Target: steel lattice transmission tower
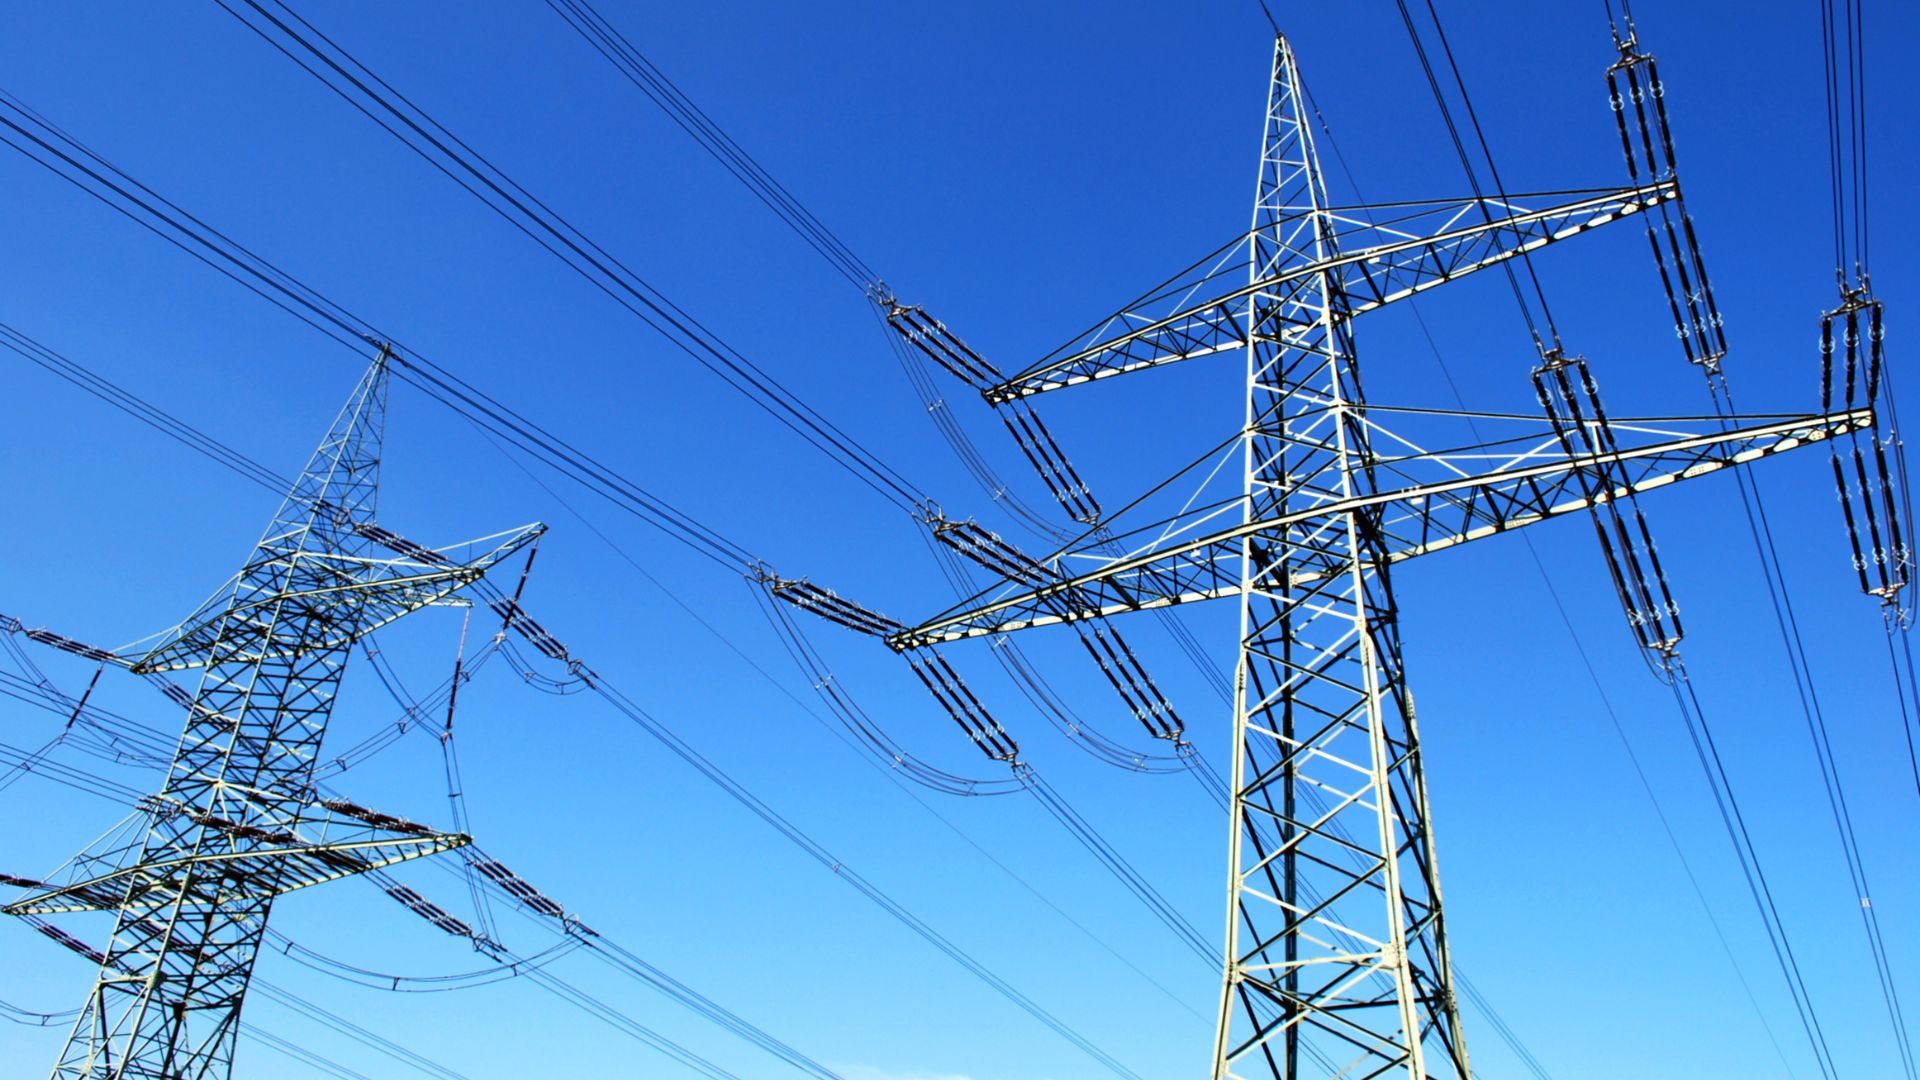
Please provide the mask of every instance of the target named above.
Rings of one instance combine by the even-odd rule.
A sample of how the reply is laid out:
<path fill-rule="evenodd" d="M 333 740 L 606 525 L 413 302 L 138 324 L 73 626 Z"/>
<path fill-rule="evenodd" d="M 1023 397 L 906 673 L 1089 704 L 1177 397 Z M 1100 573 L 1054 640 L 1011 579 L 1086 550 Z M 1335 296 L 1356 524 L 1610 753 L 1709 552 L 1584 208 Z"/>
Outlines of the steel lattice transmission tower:
<path fill-rule="evenodd" d="M 1238 598 L 1242 613 L 1236 677 L 1227 937 L 1212 1077 L 1471 1077 L 1455 998 L 1415 707 L 1405 677 L 1391 573 L 1397 562 L 1569 513 L 1591 514 L 1630 618 L 1648 648 L 1671 647 L 1661 635 L 1674 612 L 1636 504 L 1638 493 L 1875 426 L 1871 403 L 1814 415 L 1608 420 L 1587 362 L 1549 349 L 1535 377 L 1545 411 L 1537 418 L 1369 404 L 1360 379 L 1353 330 L 1357 316 L 1606 224 L 1676 211 L 1681 194 L 1670 164 L 1627 187 L 1335 208 L 1327 198 L 1298 65 L 1284 36 L 1276 41 L 1252 229 L 1031 367 L 984 390 L 988 402 L 1008 406 L 1045 392 L 1240 348 L 1247 358 L 1243 493 L 1222 503 L 1196 498 L 1170 516 L 1137 525 L 1120 518 L 1036 562 L 1051 579 L 1012 575 L 960 606 L 888 640 L 902 650 L 1197 601 Z M 1502 438 L 1465 437 L 1461 423 L 1504 425 Z M 940 350 L 909 338 L 944 364 Z"/>
<path fill-rule="evenodd" d="M 97 978 L 52 1075 L 57 1080 L 197 1080 L 228 1077 L 248 982 L 275 899 L 289 891 L 464 845 L 465 835 L 440 833 L 339 800 L 318 800 L 312 775 L 352 646 L 365 635 L 420 608 L 445 601 L 543 531 L 539 525 L 470 543 L 468 560 L 421 548 L 405 558 L 377 556 L 375 515 L 390 356 L 383 348 L 235 579 L 129 668 L 166 688 L 187 710 L 186 725 L 163 787 L 120 829 L 69 864 L 62 881 L 42 885 L 4 910 L 28 918 L 77 911 L 115 911 L 116 923 Z M 165 673 L 200 670 L 198 690 L 189 694 Z"/>

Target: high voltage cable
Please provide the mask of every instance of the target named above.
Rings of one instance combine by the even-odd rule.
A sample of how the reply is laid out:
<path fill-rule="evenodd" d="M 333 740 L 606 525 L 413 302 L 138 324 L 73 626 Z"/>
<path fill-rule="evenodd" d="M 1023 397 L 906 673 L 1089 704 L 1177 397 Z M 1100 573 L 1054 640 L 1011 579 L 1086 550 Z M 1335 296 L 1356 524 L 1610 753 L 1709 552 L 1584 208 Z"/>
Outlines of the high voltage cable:
<path fill-rule="evenodd" d="M 1013 987 L 912 913 L 759 798 L 602 677 L 587 669 L 586 676 L 592 691 L 825 868 L 931 944 L 988 983 L 1024 1011 L 1066 1039 L 1116 1075 L 1140 1080 L 1137 1074 Z"/>
<path fill-rule="evenodd" d="M 1669 657 L 1669 686 L 1702 770 L 1707 779 L 1724 828 L 1734 848 L 1746 884 L 1767 931 L 1769 943 L 1794 1000 L 1796 1010 L 1823 1077 L 1836 1078 L 1838 1074 L 1829 1045 L 1777 907 L 1775 899 L 1697 693 L 1677 655 Z"/>
<path fill-rule="evenodd" d="M 829 421 L 751 361 L 447 129 L 280 0 L 269 0 L 306 34 L 253 0 L 242 1 L 273 28 L 262 27 L 225 0 L 214 2 L 359 111 L 658 332 L 678 348 L 826 454 L 883 497 L 905 510 L 924 504 L 928 497 L 872 452 Z"/>
<path fill-rule="evenodd" d="M 1832 220 L 1836 267 L 1843 281 L 1865 278 L 1869 270 L 1869 222 L 1864 7 L 1860 0 L 1819 0 L 1827 126 Z"/>
<path fill-rule="evenodd" d="M 256 978 L 250 982 L 250 988 L 306 1018 L 317 1022 L 423 1074 L 443 1080 L 469 1080 L 465 1075 L 297 995 L 273 984 Z"/>
<path fill-rule="evenodd" d="M 569 932 L 598 957 L 653 989 L 675 1003 L 790 1066 L 819 1080 L 843 1080 L 837 1074 L 744 1018 L 702 994 L 598 932 L 576 932 L 572 924 L 566 924 Z M 483 861 L 472 844 L 460 852 L 463 882 L 469 887 L 476 914 L 496 948 L 499 941 L 485 896 L 489 889 L 505 897 L 528 916 L 524 899 L 489 874 L 478 872 Z M 369 655 L 391 697 L 411 710 L 417 709 L 396 672 L 389 671 L 377 652 Z M 440 740 L 447 762 L 452 763 L 455 740 L 450 701 L 448 722 Z M 461 832 L 472 835 L 455 803 L 456 822 Z M 454 767 L 449 763 L 449 796 L 451 801 L 458 791 L 453 785 Z M 502 623 L 500 635 L 507 633 L 508 624 Z"/>
<path fill-rule="evenodd" d="M 612 64 L 619 73 L 640 90 L 827 261 L 840 274 L 862 291 L 879 282 L 876 272 L 732 138 L 586 0 L 547 0 L 549 6 Z"/>
<path fill-rule="evenodd" d="M 480 424 L 532 456 L 657 528 L 702 556 L 736 570 L 751 564 L 751 556 L 724 536 L 692 520 L 676 508 L 430 360 L 392 342 L 371 325 L 126 174 L 0 90 L 0 141 L 242 286 L 363 357 L 370 357 L 369 341 L 393 343 L 396 373 L 427 395 Z"/>
<path fill-rule="evenodd" d="M 1749 484 L 1746 477 L 1737 475 L 1738 488 L 1758 561 L 1795 684 L 1798 701 L 1814 751 L 1832 821 L 1838 837 L 1860 913 L 1884 1003 L 1894 1032 L 1897 1051 L 1909 1080 L 1916 1076 L 1916 1064 L 1888 953 L 1871 900 L 1871 891 L 1810 663 L 1759 484 Z M 1711 382 L 1717 407 L 1724 405 L 1724 416 L 1736 413 L 1731 392 L 1723 376 Z"/>
<path fill-rule="evenodd" d="M 249 1023 L 240 1026 L 240 1034 L 264 1045 L 283 1055 L 340 1080 L 374 1080 L 364 1074 L 343 1065 L 321 1054 L 261 1028 L 257 1025 Z"/>
<path fill-rule="evenodd" d="M 927 408 L 930 420 L 972 477 L 1018 521 L 1041 536 L 1060 541 L 1070 538 L 1005 483 L 952 415 L 946 401 L 931 380 L 924 361 L 905 347 L 887 323 L 877 297 L 886 289 L 877 272 L 862 259 L 602 15 L 585 0 L 548 0 L 549 6 L 588 42 L 621 76 L 637 88 L 676 124 L 863 296 L 915 392 Z"/>
<path fill-rule="evenodd" d="M 1401 17 L 1459 160 L 1485 221 L 1491 224 L 1492 218 L 1481 183 L 1454 118 L 1452 108 L 1435 74 L 1423 40 L 1406 0 L 1396 0 Z M 1501 263 L 1516 303 L 1537 347 L 1544 348 L 1548 345 L 1520 288 L 1518 278 L 1509 259 Z M 1537 277 L 1533 272 L 1530 253 L 1523 247 L 1521 252 L 1548 324 L 1549 333 L 1554 334 L 1553 322 Z M 1467 91 L 1455 65 L 1453 71 L 1463 99 L 1467 101 Z M 1479 141 L 1491 169 L 1492 161 L 1483 134 Z M 1496 184 L 1504 204 L 1506 196 L 1496 176 Z M 1449 46 L 1446 50 L 1448 61 L 1452 66 L 1452 54 Z M 1438 30 L 1438 16 L 1428 4 Z M 1476 132 L 1480 130 L 1476 116 L 1473 121 Z M 1444 31 L 1440 32 L 1442 44 L 1446 45 Z M 1473 113 L 1469 99 L 1468 110 Z"/>

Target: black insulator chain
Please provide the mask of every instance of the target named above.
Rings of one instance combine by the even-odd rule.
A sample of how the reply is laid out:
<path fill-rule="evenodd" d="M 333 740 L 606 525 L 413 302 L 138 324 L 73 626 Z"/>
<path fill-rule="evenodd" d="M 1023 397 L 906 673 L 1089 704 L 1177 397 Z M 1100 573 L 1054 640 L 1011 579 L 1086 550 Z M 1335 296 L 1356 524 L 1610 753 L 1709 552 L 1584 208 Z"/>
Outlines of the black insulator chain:
<path fill-rule="evenodd" d="M 1047 606 L 1061 619 L 1072 624 L 1082 644 L 1132 714 L 1153 737 L 1181 742 L 1185 726 L 1140 660 L 1113 626 L 1103 617 L 1085 618 L 1078 604 L 1079 598 L 1071 592 L 1050 599 Z M 1058 575 L 1002 538 L 972 521 L 950 522 L 936 516 L 929 519 L 936 539 L 979 565 L 1008 579 L 1037 587 L 1060 580 Z"/>
<path fill-rule="evenodd" d="M 843 598 L 831 591 L 804 580 L 785 580 L 771 577 L 769 588 L 773 595 L 795 606 L 860 633 L 888 639 L 907 630 L 903 624 Z"/>
<path fill-rule="evenodd" d="M 980 749 L 993 760 L 1018 763 L 1018 745 L 990 714 L 947 661 L 933 648 L 908 649 L 904 654 L 917 677 L 957 724 Z"/>
<path fill-rule="evenodd" d="M 999 413 L 1027 460 L 1060 505 L 1074 520 L 1090 525 L 1099 522 L 1101 511 L 1098 503 L 1030 404 L 1018 398 L 993 404 L 1004 406 Z M 1005 381 L 1000 371 L 922 307 L 888 300 L 886 320 L 904 340 L 960 380 L 985 395 Z"/>
<path fill-rule="evenodd" d="M 1057 576 L 1043 564 L 1029 556 L 996 534 L 971 520 L 956 522 L 934 517 L 930 520 L 936 540 L 991 572 L 1009 580 L 1036 587 L 1055 581 Z"/>
<path fill-rule="evenodd" d="M 928 315 L 920 305 L 902 305 L 896 301 L 888 305 L 887 321 L 904 340 L 952 374 L 977 390 L 984 391 L 1004 380 L 997 368 L 968 346 L 939 320 Z"/>
<path fill-rule="evenodd" d="M 1184 725 L 1142 664 L 1115 628 L 1101 617 L 1090 621 L 1077 621 L 1073 624 L 1084 647 L 1148 733 L 1153 737 L 1178 742 L 1184 735 Z"/>
<path fill-rule="evenodd" d="M 1830 456 L 1853 562 L 1862 592 L 1895 605 L 1908 580 L 1913 557 L 1907 547 L 1901 486 L 1888 462 L 1887 443 L 1877 435 L 1877 429 L 1864 435 L 1856 428 L 1850 430 L 1845 449 L 1835 439 Z M 1847 411 L 1876 407 L 1882 375 L 1883 305 L 1861 288 L 1844 290 L 1841 306 L 1823 315 L 1821 325 L 1822 407 L 1830 412 L 1837 402 Z M 1836 323 L 1841 361 L 1835 371 Z"/>
<path fill-rule="evenodd" d="M 1633 51 L 1632 42 L 1624 43 L 1622 59 L 1607 71 L 1609 94 L 1631 179 L 1640 184 L 1643 164 L 1647 180 L 1673 184 L 1672 208 L 1663 200 L 1647 219 L 1647 235 L 1668 301 L 1676 333 L 1689 362 L 1715 372 L 1727 350 L 1723 319 L 1712 292 L 1696 232 L 1678 186 L 1676 154 L 1656 61 L 1651 56 Z M 1646 104 L 1654 103 L 1651 122 Z"/>
<path fill-rule="evenodd" d="M 1572 467 L 1588 509 L 1619 600 L 1638 643 L 1649 653 L 1668 656 L 1683 637 L 1678 605 L 1674 600 L 1648 526 L 1626 475 L 1617 465 L 1618 447 L 1585 358 L 1568 358 L 1557 352 L 1549 352 L 1547 362 L 1532 373 L 1537 396 Z M 1577 388 L 1570 371 L 1578 374 Z"/>

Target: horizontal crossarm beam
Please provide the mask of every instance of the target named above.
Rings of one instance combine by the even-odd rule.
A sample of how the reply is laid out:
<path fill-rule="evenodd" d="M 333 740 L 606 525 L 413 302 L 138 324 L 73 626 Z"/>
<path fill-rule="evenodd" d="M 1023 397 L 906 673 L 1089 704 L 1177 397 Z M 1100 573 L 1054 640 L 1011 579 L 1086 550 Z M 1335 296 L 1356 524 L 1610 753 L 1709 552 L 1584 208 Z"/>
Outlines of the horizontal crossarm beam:
<path fill-rule="evenodd" d="M 470 839 L 462 834 L 434 833 L 420 836 L 248 848 L 139 863 L 108 874 L 30 894 L 0 910 L 9 915 L 41 915 L 102 910 L 118 910 L 159 889 L 179 889 L 192 882 L 203 888 L 219 888 L 241 880 L 251 892 L 264 891 L 276 895 L 464 846 Z"/>
<path fill-rule="evenodd" d="M 1631 188 L 1401 204 L 1331 212 L 1339 227 L 1339 254 L 1327 259 L 1294 249 L 1295 242 L 1311 246 L 1307 237 L 1262 237 L 1299 257 L 1278 260 L 1284 271 L 1247 280 L 1254 234 L 1244 236 L 1112 316 L 1045 359 L 982 393 L 995 404 L 1086 382 L 1241 347 L 1250 332 L 1279 339 L 1286 337 L 1290 294 L 1325 271 L 1335 273 L 1353 314 L 1369 311 L 1554 242 L 1627 217 L 1677 197 L 1677 187 L 1671 180 Z M 1249 326 L 1249 311 L 1262 293 L 1280 301 L 1259 305 L 1273 325 Z M 1525 205 L 1555 199 L 1543 209 L 1525 209 Z"/>
<path fill-rule="evenodd" d="M 1311 544 L 1297 544 L 1285 565 L 1265 539 L 1280 530 L 1354 513 L 1379 534 L 1386 561 L 1395 562 L 1588 508 L 1596 502 L 1649 490 L 1874 426 L 1871 409 L 1829 414 L 1781 418 L 1600 454 L 1575 456 L 1530 454 L 1505 468 L 1324 503 L 1297 512 L 1241 523 L 1198 537 L 1113 560 L 1094 569 L 1036 588 L 1025 588 L 987 601 L 988 592 L 952 611 L 887 640 L 898 649 L 1240 594 L 1244 557 L 1251 555 L 1257 577 L 1277 579 L 1284 572 L 1297 584 L 1318 580 L 1325 572 Z M 1581 491 L 1576 470 L 1606 470 L 1624 481 L 1588 499 Z M 1294 536 L 1313 535 L 1311 528 L 1294 530 Z"/>
<path fill-rule="evenodd" d="M 411 612 L 443 600 L 485 575 L 492 567 L 544 534 L 545 525 L 535 524 L 448 549 L 479 552 L 460 559 L 415 545 L 407 552 L 387 559 L 314 552 L 297 552 L 282 559 L 300 561 L 316 572 L 303 577 L 323 583 L 241 595 L 232 586 L 174 631 L 131 667 L 139 674 L 201 668 L 216 654 L 230 660 L 248 660 L 285 653 L 288 646 L 265 633 L 272 624 L 271 614 L 283 605 L 310 608 L 359 608 L 356 619 L 332 619 L 334 625 L 355 627 L 351 635 L 299 643 L 306 652 L 346 645 L 393 622 Z"/>

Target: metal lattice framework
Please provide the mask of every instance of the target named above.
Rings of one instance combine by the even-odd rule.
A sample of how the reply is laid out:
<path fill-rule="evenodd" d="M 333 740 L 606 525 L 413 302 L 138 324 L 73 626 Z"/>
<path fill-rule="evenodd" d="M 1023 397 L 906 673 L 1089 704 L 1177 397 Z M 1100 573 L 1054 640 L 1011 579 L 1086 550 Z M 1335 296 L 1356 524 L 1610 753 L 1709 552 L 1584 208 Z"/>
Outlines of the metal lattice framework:
<path fill-rule="evenodd" d="M 1406 685 L 1391 568 L 1409 558 L 1577 511 L 1609 511 L 1649 490 L 1875 427 L 1871 403 L 1823 414 L 1607 420 L 1584 361 L 1556 360 L 1579 370 L 1592 410 L 1521 416 L 1381 406 L 1367 401 L 1358 372 L 1353 327 L 1356 316 L 1605 224 L 1629 219 L 1680 197 L 1672 172 L 1631 187 L 1335 209 L 1327 199 L 1294 52 L 1277 38 L 1252 229 L 1023 372 L 981 390 L 995 404 L 1240 347 L 1247 353 L 1247 413 L 1239 443 L 1243 490 L 1132 528 L 1122 521 L 1042 558 L 946 613 L 887 638 L 897 650 L 1198 601 L 1239 597 L 1242 615 L 1236 678 L 1228 926 L 1212 1077 L 1432 1077 L 1462 1080 L 1472 1076 L 1456 1005 L 1413 698 Z M 1500 439 L 1444 439 L 1429 451 L 1405 432 L 1433 419 L 1502 425 Z"/>
<path fill-rule="evenodd" d="M 537 525 L 464 544 L 464 562 L 440 551 L 400 557 L 378 555 L 372 542 L 390 359 L 385 352 L 370 368 L 237 577 L 130 668 L 143 675 L 199 669 L 202 681 L 187 703 L 187 722 L 164 785 L 135 816 L 4 911 L 28 918 L 83 910 L 116 912 L 113 936 L 100 958 L 100 973 L 52 1074 L 55 1080 L 197 1080 L 229 1076 L 246 988 L 274 900 L 283 893 L 467 844 L 465 835 L 437 832 L 391 817 L 317 801 L 311 779 L 351 647 L 359 638 L 420 608 L 446 600 L 544 531 Z"/>

